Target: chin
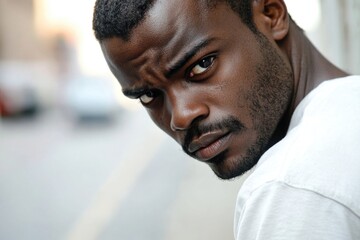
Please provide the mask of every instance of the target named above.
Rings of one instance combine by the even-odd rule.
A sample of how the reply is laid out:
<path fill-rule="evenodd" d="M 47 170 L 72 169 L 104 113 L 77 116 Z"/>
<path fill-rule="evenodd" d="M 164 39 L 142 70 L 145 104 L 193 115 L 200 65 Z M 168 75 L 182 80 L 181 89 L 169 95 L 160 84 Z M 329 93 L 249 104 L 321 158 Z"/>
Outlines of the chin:
<path fill-rule="evenodd" d="M 261 155 L 255 155 L 251 154 L 247 156 L 243 157 L 234 157 L 232 158 L 227 156 L 227 152 L 224 152 L 212 160 L 209 164 L 210 167 L 218 178 L 225 180 L 227 180 L 235 178 L 241 176 L 254 167 L 257 163 L 260 158 Z"/>

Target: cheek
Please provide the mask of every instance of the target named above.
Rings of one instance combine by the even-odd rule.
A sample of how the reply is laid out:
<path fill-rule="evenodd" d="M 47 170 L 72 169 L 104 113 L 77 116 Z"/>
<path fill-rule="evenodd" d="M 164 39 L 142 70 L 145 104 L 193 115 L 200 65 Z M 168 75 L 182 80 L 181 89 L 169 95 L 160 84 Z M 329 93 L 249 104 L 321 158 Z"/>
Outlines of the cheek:
<path fill-rule="evenodd" d="M 225 95 L 229 93 L 235 95 L 239 93 L 239 91 L 245 92 L 251 88 L 252 83 L 256 77 L 256 67 L 258 63 L 254 53 L 252 54 L 246 51 L 238 51 L 226 54 L 226 56 L 222 59 L 217 76 L 220 80 L 223 88 L 226 89 Z"/>
<path fill-rule="evenodd" d="M 252 129 L 254 125 L 252 115 L 251 117 L 250 104 L 251 100 L 249 97 L 249 93 L 253 87 L 253 84 L 256 80 L 256 75 L 255 70 L 253 71 L 248 70 L 247 72 L 240 70 L 243 68 L 234 68 L 232 64 L 228 64 L 230 65 L 222 70 L 221 79 L 221 91 L 218 90 L 216 95 L 217 103 L 220 107 L 219 111 L 235 117 L 241 121 L 247 129 Z"/>
<path fill-rule="evenodd" d="M 245 106 L 245 100 L 244 96 L 250 87 L 249 83 L 251 82 L 251 78 L 241 70 L 241 68 L 234 66 L 233 62 L 224 63 L 217 77 L 220 81 L 219 87 L 216 91 L 217 98 L 221 103 L 222 106 L 228 108 L 241 108 Z"/>
<path fill-rule="evenodd" d="M 171 135 L 170 122 L 169 117 L 166 116 L 166 114 L 162 114 L 150 109 L 147 109 L 148 114 L 153 122 L 155 123 L 157 127 L 158 127 L 162 130 L 169 135 Z"/>

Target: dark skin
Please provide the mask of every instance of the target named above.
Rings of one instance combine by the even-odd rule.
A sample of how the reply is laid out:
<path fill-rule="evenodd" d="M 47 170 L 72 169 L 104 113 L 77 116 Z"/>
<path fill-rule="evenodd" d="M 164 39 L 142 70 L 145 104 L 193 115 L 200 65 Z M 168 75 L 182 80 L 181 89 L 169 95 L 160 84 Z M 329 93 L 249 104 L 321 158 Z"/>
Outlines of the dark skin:
<path fill-rule="evenodd" d="M 194 0 L 177 1 L 173 0 L 163 1 L 158 0 L 149 11 L 147 17 L 133 30 L 129 42 L 115 37 L 101 41 L 102 50 L 111 70 L 121 84 L 124 94 L 131 98 L 139 98 L 154 122 L 181 145 L 186 153 L 199 160 L 207 163 L 219 177 L 226 179 L 238 176 L 253 167 L 264 152 L 285 136 L 293 110 L 307 94 L 324 80 L 347 75 L 325 59 L 311 44 L 301 31 L 289 18 L 284 2 L 280 0 L 255 0 L 252 5 L 253 17 L 259 33 L 252 32 L 226 4 L 222 3 L 211 9 L 202 1 Z"/>

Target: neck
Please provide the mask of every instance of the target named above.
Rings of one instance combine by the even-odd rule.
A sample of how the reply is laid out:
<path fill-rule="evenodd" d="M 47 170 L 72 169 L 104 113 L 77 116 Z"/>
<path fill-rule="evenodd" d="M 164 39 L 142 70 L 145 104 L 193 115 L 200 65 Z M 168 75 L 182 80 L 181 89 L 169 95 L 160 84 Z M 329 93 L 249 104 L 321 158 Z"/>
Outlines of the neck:
<path fill-rule="evenodd" d="M 328 61 L 314 46 L 308 39 L 300 28 L 291 21 L 289 32 L 286 38 L 279 42 L 278 45 L 287 59 L 292 69 L 293 73 L 294 85 L 291 103 L 287 111 L 279 123 L 278 127 L 272 137 L 269 147 L 281 140 L 286 134 L 292 116 L 295 109 L 308 93 L 318 86 L 318 85 L 327 80 L 347 76 L 348 74 L 338 68 Z"/>
<path fill-rule="evenodd" d="M 308 39 L 300 28 L 295 23 L 291 21 L 288 36 L 279 45 L 286 55 L 287 56 L 293 71 L 294 81 L 294 86 L 293 97 L 290 110 L 290 116 L 302 99 L 312 90 L 324 81 L 335 78 L 347 76 L 347 73 L 341 70 L 328 61 L 314 46 Z"/>

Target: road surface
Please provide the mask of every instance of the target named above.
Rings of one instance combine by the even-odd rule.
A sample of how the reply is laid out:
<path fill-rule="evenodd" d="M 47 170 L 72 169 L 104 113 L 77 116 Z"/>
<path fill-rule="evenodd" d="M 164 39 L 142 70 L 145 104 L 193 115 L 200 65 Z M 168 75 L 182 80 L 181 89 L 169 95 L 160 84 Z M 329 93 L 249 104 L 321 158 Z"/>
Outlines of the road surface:
<path fill-rule="evenodd" d="M 175 142 L 166 136 L 152 124 L 143 110 L 130 112 L 123 111 L 111 122 L 77 123 L 57 111 L 46 112 L 32 119 L 14 120 L 1 120 L 0 128 L 0 239 L 13 240 L 98 240 L 184 240 L 220 240 L 233 239 L 233 212 L 236 195 L 242 179 L 231 181 L 222 181 L 216 178 L 208 166 L 186 156 Z"/>

